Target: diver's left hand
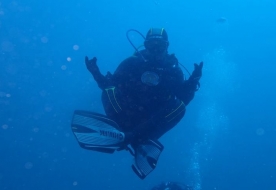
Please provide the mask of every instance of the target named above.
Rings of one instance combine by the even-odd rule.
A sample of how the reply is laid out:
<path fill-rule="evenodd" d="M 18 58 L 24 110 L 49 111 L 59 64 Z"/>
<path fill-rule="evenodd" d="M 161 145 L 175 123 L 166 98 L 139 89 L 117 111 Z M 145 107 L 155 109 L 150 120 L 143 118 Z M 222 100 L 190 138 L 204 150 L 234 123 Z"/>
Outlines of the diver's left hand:
<path fill-rule="evenodd" d="M 200 64 L 194 63 L 194 70 L 190 78 L 190 79 L 194 80 L 199 81 L 202 75 L 203 62 L 198 63 Z"/>

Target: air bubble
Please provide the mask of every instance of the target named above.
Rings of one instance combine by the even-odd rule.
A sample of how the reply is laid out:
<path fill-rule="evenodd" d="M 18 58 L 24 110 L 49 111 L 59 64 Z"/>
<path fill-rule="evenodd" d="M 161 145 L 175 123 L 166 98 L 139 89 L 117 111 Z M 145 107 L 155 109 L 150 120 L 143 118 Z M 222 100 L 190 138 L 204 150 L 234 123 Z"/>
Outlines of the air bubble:
<path fill-rule="evenodd" d="M 25 162 L 25 168 L 28 169 L 32 169 L 33 165 L 31 162 L 27 162 L 26 164 Z"/>
<path fill-rule="evenodd" d="M 67 66 L 66 65 L 62 65 L 61 68 L 62 70 L 66 70 L 67 68 Z"/>
<path fill-rule="evenodd" d="M 256 134 L 260 136 L 264 135 L 265 132 L 263 128 L 259 128 L 256 130 Z"/>
<path fill-rule="evenodd" d="M 74 50 L 78 50 L 79 48 L 79 46 L 78 45 L 74 45 L 73 48 Z"/>
<path fill-rule="evenodd" d="M 42 37 L 41 40 L 42 43 L 47 43 L 48 42 L 48 38 L 46 37 Z"/>
<path fill-rule="evenodd" d="M 2 125 L 2 127 L 4 130 L 8 129 L 8 125 L 7 124 L 3 124 L 5 125 Z"/>

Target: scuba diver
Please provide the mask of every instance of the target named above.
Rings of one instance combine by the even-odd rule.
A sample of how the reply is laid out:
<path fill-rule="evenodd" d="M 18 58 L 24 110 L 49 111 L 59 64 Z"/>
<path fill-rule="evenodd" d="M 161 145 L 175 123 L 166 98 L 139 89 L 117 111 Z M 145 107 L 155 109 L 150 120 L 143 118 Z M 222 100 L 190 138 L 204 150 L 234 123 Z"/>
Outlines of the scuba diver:
<path fill-rule="evenodd" d="M 72 122 L 72 129 L 81 147 L 86 149 L 108 153 L 112 153 L 116 150 L 128 150 L 135 158 L 135 163 L 131 166 L 135 173 L 143 180 L 155 167 L 158 159 L 164 147 L 158 140 L 163 135 L 175 126 L 183 117 L 186 111 L 186 107 L 193 98 L 200 86 L 199 81 L 202 75 L 203 62 L 194 65 L 194 70 L 188 79 L 186 80 L 175 55 L 168 53 L 169 42 L 167 33 L 164 28 L 150 28 L 145 38 L 138 30 L 128 30 L 127 37 L 131 44 L 136 50 L 133 56 L 127 58 L 121 62 L 113 74 L 109 72 L 105 75 L 101 73 L 98 66 L 96 57 L 89 59 L 86 55 L 85 62 L 87 68 L 102 91 L 102 102 L 106 115 L 79 110 L 75 110 Z M 138 32 L 144 39 L 144 50 L 138 50 L 129 39 L 128 33 L 132 31 Z"/>
<path fill-rule="evenodd" d="M 190 186 L 175 182 L 166 182 L 162 183 L 152 188 L 151 190 L 193 190 L 194 188 Z"/>

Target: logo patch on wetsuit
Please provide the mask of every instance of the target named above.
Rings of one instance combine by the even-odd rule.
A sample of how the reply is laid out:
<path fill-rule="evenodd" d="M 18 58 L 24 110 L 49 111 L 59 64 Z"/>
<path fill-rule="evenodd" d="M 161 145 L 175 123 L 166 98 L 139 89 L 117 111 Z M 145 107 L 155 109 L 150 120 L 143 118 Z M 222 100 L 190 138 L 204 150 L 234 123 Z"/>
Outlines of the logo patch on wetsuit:
<path fill-rule="evenodd" d="M 155 86 L 159 84 L 159 77 L 156 73 L 148 71 L 147 71 L 143 73 L 141 77 L 141 81 L 145 84 L 149 85 L 150 86 Z"/>

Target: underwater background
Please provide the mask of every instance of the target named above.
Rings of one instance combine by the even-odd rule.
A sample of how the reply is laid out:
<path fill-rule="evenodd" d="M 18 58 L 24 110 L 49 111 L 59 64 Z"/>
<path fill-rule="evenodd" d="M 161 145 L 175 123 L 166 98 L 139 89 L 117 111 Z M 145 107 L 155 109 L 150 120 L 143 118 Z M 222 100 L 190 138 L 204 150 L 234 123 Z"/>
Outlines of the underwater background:
<path fill-rule="evenodd" d="M 197 190 L 276 190 L 276 82 L 275 78 L 276 62 L 276 0 L 228 0 L 224 1 L 214 0 L 142 0 L 138 1 L 128 0 L 75 1 L 1 0 L 0 5 L 0 190 L 7 190 L 56 190 L 60 189 L 73 190 L 129 190 L 149 190 L 154 186 L 164 181 L 174 181 L 193 186 Z M 156 169 L 144 180 L 139 179 L 131 169 L 133 158 L 127 151 L 116 152 L 112 155 L 89 151 L 80 148 L 70 128 L 71 118 L 74 110 L 79 109 L 104 113 L 100 100 L 101 92 L 84 64 L 86 54 L 89 58 L 96 56 L 102 73 L 113 72 L 121 61 L 135 52 L 127 40 L 126 33 L 128 29 L 136 29 L 145 35 L 150 27 L 164 27 L 168 32 L 170 44 L 168 53 L 175 53 L 179 61 L 191 72 L 195 63 L 204 62 L 201 86 L 194 99 L 188 106 L 185 117 L 177 126 L 162 137 L 159 141 L 166 147 L 159 159 Z M 136 33 L 131 33 L 130 38 L 137 47 L 143 43 L 143 39 Z"/>

